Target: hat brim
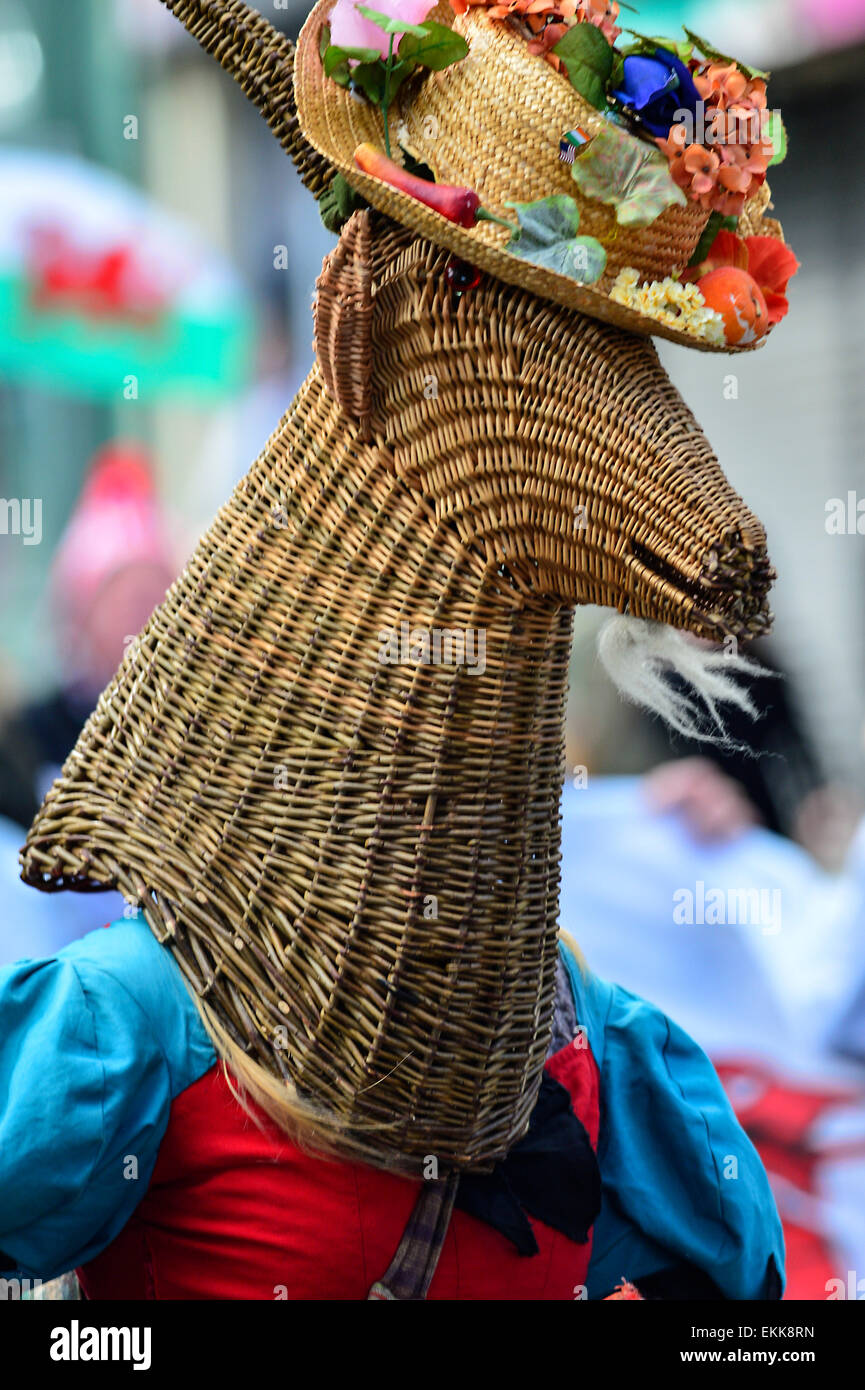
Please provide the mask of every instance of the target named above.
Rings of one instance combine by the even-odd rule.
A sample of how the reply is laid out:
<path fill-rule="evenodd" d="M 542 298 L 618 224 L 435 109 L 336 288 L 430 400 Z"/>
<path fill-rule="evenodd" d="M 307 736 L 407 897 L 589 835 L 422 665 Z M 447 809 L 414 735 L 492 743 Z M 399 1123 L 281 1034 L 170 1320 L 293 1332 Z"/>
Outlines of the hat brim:
<path fill-rule="evenodd" d="M 320 55 L 320 35 L 335 0 L 320 0 L 309 15 L 299 35 L 295 63 L 295 90 L 299 120 L 305 137 L 371 206 L 483 271 L 558 304 L 612 324 L 630 333 L 663 338 L 698 351 L 730 354 L 751 351 L 762 346 L 766 338 L 744 345 L 718 344 L 644 314 L 612 299 L 605 289 L 584 283 L 521 258 L 505 249 L 510 232 L 494 223 L 480 222 L 473 228 L 464 228 L 394 187 L 360 170 L 354 163 L 354 151 L 365 141 L 384 149 L 384 125 L 380 108 L 357 97 L 325 75 Z"/>

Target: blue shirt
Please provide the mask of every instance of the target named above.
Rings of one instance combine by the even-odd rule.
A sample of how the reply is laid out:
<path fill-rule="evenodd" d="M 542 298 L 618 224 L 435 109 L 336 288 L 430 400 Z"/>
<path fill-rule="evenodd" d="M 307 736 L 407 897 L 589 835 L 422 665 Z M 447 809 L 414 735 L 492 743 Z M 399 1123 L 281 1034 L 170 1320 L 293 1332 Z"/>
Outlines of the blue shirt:
<path fill-rule="evenodd" d="M 87 935 L 48 959 L 20 962 L 0 969 L 0 1250 L 14 1273 L 49 1279 L 95 1257 L 119 1234 L 147 1190 L 174 1098 L 208 1071 L 217 1058 L 176 963 L 138 916 Z M 765 1298 L 770 1292 L 771 1262 L 783 1269 L 781 1228 L 761 1162 L 733 1115 L 714 1070 L 702 1051 L 658 1010 L 620 989 L 582 972 L 571 954 L 562 948 L 578 1010 L 601 1074 L 601 1127 L 598 1155 L 604 1189 L 589 1272 L 589 1296 L 603 1296 L 624 1277 L 633 1280 L 686 1260 L 706 1272 L 729 1299 Z"/>
<path fill-rule="evenodd" d="M 602 1207 L 595 1224 L 588 1284 L 589 1297 L 603 1296 L 625 1278 L 638 1284 L 640 1278 L 684 1261 L 694 1265 L 710 1277 L 729 1300 L 766 1299 L 784 1268 L 783 1233 L 762 1161 L 736 1119 L 711 1062 L 693 1040 L 658 1009 L 625 990 L 582 971 L 570 952 L 562 948 L 580 1019 L 600 1072 L 601 1119 L 598 1158 L 602 1181 Z"/>

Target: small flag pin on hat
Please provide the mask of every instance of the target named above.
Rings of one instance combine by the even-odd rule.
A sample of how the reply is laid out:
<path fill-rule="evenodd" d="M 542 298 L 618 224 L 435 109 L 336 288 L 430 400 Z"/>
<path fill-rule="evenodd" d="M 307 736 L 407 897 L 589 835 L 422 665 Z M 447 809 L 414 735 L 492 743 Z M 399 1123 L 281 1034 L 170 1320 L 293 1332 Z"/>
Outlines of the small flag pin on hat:
<path fill-rule="evenodd" d="M 560 141 L 559 156 L 562 162 L 569 164 L 573 164 L 576 157 L 583 152 L 590 142 L 592 137 L 580 126 L 566 132 Z"/>

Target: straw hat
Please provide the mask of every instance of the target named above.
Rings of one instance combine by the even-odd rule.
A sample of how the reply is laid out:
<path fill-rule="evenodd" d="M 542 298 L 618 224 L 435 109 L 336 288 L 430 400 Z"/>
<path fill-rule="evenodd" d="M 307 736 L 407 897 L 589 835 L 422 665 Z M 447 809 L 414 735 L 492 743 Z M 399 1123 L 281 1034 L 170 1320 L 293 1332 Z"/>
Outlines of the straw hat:
<path fill-rule="evenodd" d="M 477 267 L 540 296 L 643 335 L 656 335 L 705 351 L 739 352 L 751 348 L 718 344 L 662 322 L 609 297 L 616 278 L 623 269 L 636 268 L 641 281 L 658 281 L 689 266 L 710 215 L 698 202 L 670 207 L 647 227 L 620 227 L 613 207 L 584 196 L 559 152 L 562 135 L 579 126 L 592 138 L 610 123 L 575 90 L 568 78 L 530 50 L 525 39 L 511 26 L 477 7 L 458 17 L 448 3 L 440 3 L 429 16 L 459 32 L 468 42 L 468 56 L 442 71 L 412 76 L 399 90 L 389 116 L 392 157 L 399 163 L 402 150 L 432 169 L 437 182 L 470 186 L 479 196 L 483 207 L 502 218 L 513 219 L 512 203 L 526 203 L 563 193 L 575 200 L 580 210 L 580 234 L 598 238 L 608 253 L 606 272 L 592 285 L 529 262 L 505 249 L 511 234 L 507 228 L 485 220 L 467 229 L 356 166 L 353 153 L 363 142 L 384 148 L 384 126 L 380 110 L 325 75 L 319 46 L 335 0 L 319 0 L 300 32 L 295 65 L 295 92 L 300 130 L 312 146 L 369 204 Z M 771 198 L 765 182 L 747 203 L 738 229 L 745 237 L 756 233 L 784 239 L 780 224 L 764 215 Z M 646 144 L 636 136 L 630 136 L 637 148 Z"/>

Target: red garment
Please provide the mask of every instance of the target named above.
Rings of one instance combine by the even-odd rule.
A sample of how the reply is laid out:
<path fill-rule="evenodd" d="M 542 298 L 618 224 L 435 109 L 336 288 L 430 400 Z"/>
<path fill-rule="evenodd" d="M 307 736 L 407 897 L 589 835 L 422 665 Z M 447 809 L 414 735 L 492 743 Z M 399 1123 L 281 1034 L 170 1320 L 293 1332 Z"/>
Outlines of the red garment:
<path fill-rule="evenodd" d="M 820 1198 L 821 1167 L 835 1158 L 841 1158 L 851 1149 L 818 1141 L 811 1132 L 817 1121 L 834 1107 L 862 1103 L 861 1087 L 788 1078 L 775 1069 L 753 1061 L 726 1061 L 717 1064 L 717 1071 L 738 1119 L 756 1147 L 772 1183 L 783 1225 L 787 1272 L 785 1301 L 825 1300 L 834 1280 L 843 1273 Z M 852 1152 L 861 1152 L 861 1145 L 854 1145 Z"/>
<path fill-rule="evenodd" d="M 95 1299 L 279 1299 L 366 1300 L 370 1287 L 387 1269 L 412 1210 L 421 1183 L 355 1163 L 305 1154 L 262 1115 L 263 1132 L 240 1107 L 218 1065 L 175 1099 L 149 1189 L 122 1233 L 78 1274 L 87 1297 Z M 574 1300 L 586 1280 L 592 1240 L 582 1246 L 530 1217 L 540 1254 L 522 1257 L 502 1234 L 474 1217 L 455 1210 L 429 1294 L 429 1299 Z M 548 1060 L 547 1071 L 569 1091 L 575 1111 L 596 1149 L 599 1123 L 599 1071 L 588 1047 L 570 1045 Z"/>

